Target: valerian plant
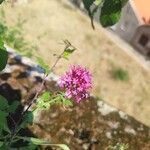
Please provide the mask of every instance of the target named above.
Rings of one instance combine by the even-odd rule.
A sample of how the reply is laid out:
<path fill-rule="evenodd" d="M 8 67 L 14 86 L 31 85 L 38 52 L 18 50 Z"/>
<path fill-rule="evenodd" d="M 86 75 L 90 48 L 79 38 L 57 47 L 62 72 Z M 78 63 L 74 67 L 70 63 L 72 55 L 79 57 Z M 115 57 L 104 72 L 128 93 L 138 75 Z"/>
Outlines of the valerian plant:
<path fill-rule="evenodd" d="M 13 116 L 17 108 L 21 105 L 17 100 L 10 104 L 9 105 L 7 100 L 2 96 L 0 96 L 0 121 L 1 119 L 0 126 L 0 150 L 18 149 L 22 150 L 25 149 L 29 149 L 31 150 L 37 148 L 39 148 L 34 146 L 35 145 L 45 145 L 56 146 L 61 148 L 65 150 L 69 150 L 68 146 L 67 146 L 63 144 L 53 144 L 50 142 L 43 140 L 31 137 L 27 137 L 21 136 L 20 131 L 23 129 L 27 128 L 28 125 L 33 123 L 34 115 L 35 112 L 42 109 L 49 109 L 51 105 L 57 104 L 61 104 L 65 106 L 69 106 L 73 105 L 71 99 L 67 97 L 64 93 L 64 91 L 53 94 L 52 92 L 48 91 L 45 92 L 41 95 L 46 79 L 53 70 L 61 58 L 65 58 L 66 60 L 66 55 L 67 51 L 70 55 L 70 51 L 72 51 L 72 47 L 75 51 L 75 48 L 70 44 L 66 44 L 64 49 L 62 53 L 58 55 L 56 60 L 51 68 L 47 66 L 41 58 L 39 62 L 45 71 L 44 77 L 42 82 L 35 95 L 27 107 L 21 114 L 21 115 L 17 121 L 14 120 L 12 116 Z M 1 65 L 0 67 L 1 71 L 6 67 L 8 55 L 3 43 L 1 39 L 0 46 L 0 54 L 3 53 L 0 56 L 4 56 L 0 59 L 2 60 Z M 16 146 L 19 141 L 31 143 L 27 145 L 29 146 L 23 147 L 23 146 L 18 148 Z M 8 123 L 8 119 L 12 121 L 14 123 L 10 126 Z"/>
<path fill-rule="evenodd" d="M 56 146 L 61 148 L 65 150 L 69 150 L 68 146 L 64 144 L 52 144 L 51 142 L 32 137 L 25 137 L 21 135 L 20 131 L 28 127 L 28 125 L 32 125 L 34 117 L 35 114 L 40 110 L 45 110 L 50 109 L 51 106 L 55 104 L 60 104 L 66 107 L 68 106 L 72 106 L 73 104 L 73 100 L 78 103 L 89 96 L 89 91 L 91 88 L 92 81 L 92 76 L 86 68 L 79 66 L 72 66 L 69 71 L 67 71 L 65 75 L 61 76 L 59 80 L 59 86 L 61 90 L 56 93 L 52 93 L 51 91 L 42 92 L 46 79 L 49 75 L 53 71 L 59 60 L 63 58 L 68 60 L 68 56 L 74 51 L 75 51 L 75 47 L 71 45 L 70 41 L 65 40 L 64 43 L 65 43 L 65 47 L 61 54 L 60 55 L 56 55 L 56 60 L 52 66 L 51 68 L 46 64 L 42 58 L 38 57 L 37 56 L 37 60 L 39 64 L 43 68 L 45 72 L 43 80 L 40 86 L 39 86 L 35 95 L 26 108 L 21 114 L 21 115 L 17 121 L 15 121 L 12 117 L 16 110 L 21 104 L 17 101 L 15 101 L 9 105 L 7 100 L 2 96 L 0 96 L 0 121 L 1 119 L 0 126 L 0 150 L 12 149 L 21 149 L 19 150 L 28 149 L 33 150 L 39 148 L 34 145 L 45 145 Z M 30 143 L 26 146 L 21 146 L 18 148 L 17 143 L 21 141 Z M 1 44 L 1 51 L 7 51 L 4 47 L 4 43 L 2 41 Z M 5 68 L 7 62 L 6 58 L 1 68 L 1 70 Z M 10 126 L 8 123 L 8 119 L 12 120 L 14 124 Z M 8 55 L 7 53 L 7 57 L 8 59 Z"/>
<path fill-rule="evenodd" d="M 56 60 L 51 68 L 44 61 L 41 57 L 37 56 L 36 59 L 40 66 L 44 69 L 45 73 L 41 84 L 38 88 L 36 94 L 22 113 L 17 121 L 13 119 L 13 116 L 18 107 L 21 105 L 18 101 L 13 101 L 15 102 L 9 104 L 7 100 L 2 96 L 0 96 L 0 150 L 7 150 L 11 149 L 16 150 L 18 149 L 23 150 L 32 150 L 39 149 L 38 145 L 48 145 L 52 146 L 59 147 L 65 150 L 69 150 L 69 147 L 64 144 L 52 144 L 51 142 L 36 138 L 32 137 L 26 137 L 22 136 L 20 131 L 25 128 L 29 125 L 33 123 L 34 115 L 36 111 L 48 109 L 55 104 L 61 104 L 64 106 L 72 106 L 73 102 L 80 103 L 81 101 L 89 96 L 89 93 L 92 86 L 92 77 L 89 71 L 85 68 L 81 66 L 72 66 L 59 80 L 59 86 L 61 91 L 54 93 L 50 91 L 43 92 L 43 88 L 47 78 L 53 71 L 59 60 L 63 58 L 68 60 L 70 54 L 72 54 L 76 49 L 69 41 L 65 40 L 65 47 L 61 54 L 56 56 Z M 127 1 L 128 0 L 83 0 L 84 5 L 91 19 L 92 25 L 94 29 L 93 19 L 94 15 L 100 8 L 100 21 L 103 27 L 108 27 L 106 26 L 114 25 L 119 19 L 121 14 L 121 10 Z M 8 57 L 8 53 L 4 45 L 3 38 L 5 37 L 0 37 L 0 72 L 4 69 L 7 64 Z M 17 147 L 17 142 L 28 143 L 28 145 L 22 145 L 19 147 Z M 7 122 L 11 119 L 12 125 Z M 5 1 L 6 0 L 0 0 L 0 4 Z"/>

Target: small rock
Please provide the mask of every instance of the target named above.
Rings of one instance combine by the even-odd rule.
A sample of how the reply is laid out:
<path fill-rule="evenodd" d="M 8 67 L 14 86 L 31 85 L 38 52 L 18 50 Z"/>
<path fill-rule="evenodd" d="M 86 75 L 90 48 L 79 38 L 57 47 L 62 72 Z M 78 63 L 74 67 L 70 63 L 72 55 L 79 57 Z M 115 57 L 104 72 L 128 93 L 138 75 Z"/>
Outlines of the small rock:
<path fill-rule="evenodd" d="M 132 128 L 130 126 L 126 126 L 124 130 L 126 132 L 130 134 L 136 135 L 136 131 Z"/>
<path fill-rule="evenodd" d="M 113 122 L 109 121 L 108 124 L 112 129 L 117 129 L 118 128 L 120 123 L 118 122 Z"/>
<path fill-rule="evenodd" d="M 124 112 L 120 111 L 119 110 L 119 114 L 121 118 L 127 120 L 128 118 L 126 114 Z"/>
<path fill-rule="evenodd" d="M 111 132 L 106 132 L 105 134 L 108 139 L 111 139 L 112 137 Z"/>
<path fill-rule="evenodd" d="M 84 150 L 88 150 L 90 144 L 88 143 L 83 144 L 82 146 Z"/>
<path fill-rule="evenodd" d="M 107 115 L 112 112 L 116 111 L 118 110 L 108 105 L 102 101 L 98 101 L 97 104 L 99 108 L 98 107 L 98 111 L 104 116 Z"/>

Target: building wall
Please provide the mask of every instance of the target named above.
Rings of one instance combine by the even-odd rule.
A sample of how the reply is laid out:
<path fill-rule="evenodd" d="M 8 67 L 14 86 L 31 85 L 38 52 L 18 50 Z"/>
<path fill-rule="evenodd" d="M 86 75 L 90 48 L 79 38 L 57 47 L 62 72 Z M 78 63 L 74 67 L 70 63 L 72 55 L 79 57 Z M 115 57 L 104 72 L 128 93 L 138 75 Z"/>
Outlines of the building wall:
<path fill-rule="evenodd" d="M 115 25 L 111 27 L 112 30 L 123 39 L 127 42 L 131 43 L 130 42 L 137 28 L 140 24 L 132 8 L 130 3 L 128 2 L 125 7 L 124 7 L 122 11 L 122 15 L 120 21 Z"/>

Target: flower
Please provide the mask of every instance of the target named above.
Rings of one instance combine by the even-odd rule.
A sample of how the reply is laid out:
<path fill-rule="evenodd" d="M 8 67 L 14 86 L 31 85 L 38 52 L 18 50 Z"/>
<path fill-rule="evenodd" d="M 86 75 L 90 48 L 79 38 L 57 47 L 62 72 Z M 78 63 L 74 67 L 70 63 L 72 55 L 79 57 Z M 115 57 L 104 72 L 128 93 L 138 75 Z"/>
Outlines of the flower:
<path fill-rule="evenodd" d="M 78 103 L 83 99 L 87 98 L 88 96 L 89 98 L 89 91 L 92 87 L 92 82 L 91 84 L 92 79 L 92 75 L 90 73 L 87 69 L 80 66 L 71 66 L 68 72 L 67 72 L 62 76 L 60 78 L 58 83 L 60 88 L 64 90 L 65 90 L 65 96 L 70 99 L 71 98 L 72 98 Z"/>

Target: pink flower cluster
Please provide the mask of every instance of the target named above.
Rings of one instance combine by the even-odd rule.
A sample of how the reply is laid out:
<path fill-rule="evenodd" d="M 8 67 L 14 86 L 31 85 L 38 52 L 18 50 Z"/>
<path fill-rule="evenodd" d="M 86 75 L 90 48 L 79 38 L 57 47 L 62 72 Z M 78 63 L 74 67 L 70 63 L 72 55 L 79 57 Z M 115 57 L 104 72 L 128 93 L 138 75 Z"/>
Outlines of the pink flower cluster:
<path fill-rule="evenodd" d="M 65 96 L 70 99 L 71 98 L 72 98 L 78 103 L 83 99 L 88 97 L 89 95 L 89 90 L 90 90 L 92 86 L 91 79 L 92 81 L 92 77 L 88 70 L 87 69 L 80 66 L 71 66 L 69 71 L 65 73 L 66 74 L 62 76 L 59 81 L 59 87 L 64 90 L 65 90 Z"/>

